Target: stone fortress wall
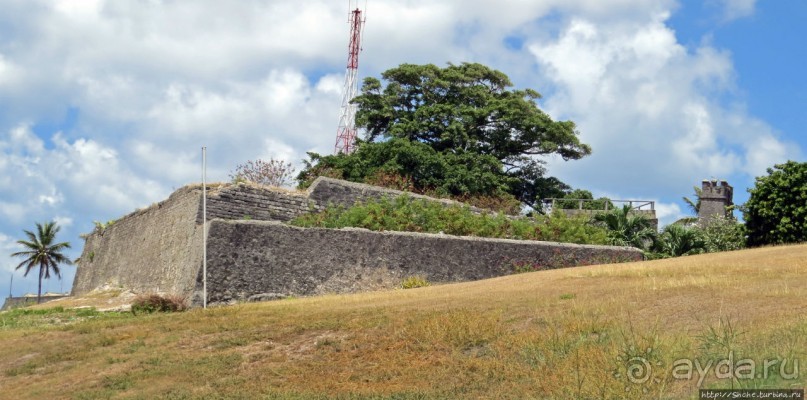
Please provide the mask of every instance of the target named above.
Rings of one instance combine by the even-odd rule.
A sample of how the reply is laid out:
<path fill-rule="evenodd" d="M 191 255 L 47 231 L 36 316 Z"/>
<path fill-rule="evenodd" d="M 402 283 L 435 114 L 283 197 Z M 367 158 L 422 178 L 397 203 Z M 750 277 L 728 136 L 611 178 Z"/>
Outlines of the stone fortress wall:
<path fill-rule="evenodd" d="M 332 205 L 349 206 L 368 199 L 400 196 L 403 192 L 321 177 L 305 193 L 248 184 L 221 184 L 210 186 L 207 197 L 208 298 L 213 303 L 221 303 L 329 293 L 343 293 L 394 287 L 407 277 L 421 274 L 431 282 L 451 282 L 481 279 L 510 274 L 518 266 L 549 268 L 598 263 L 641 260 L 642 252 L 632 248 L 462 237 L 400 232 L 374 232 L 362 229 L 297 228 L 283 224 L 296 216 Z M 189 297 L 196 306 L 202 303 L 202 189 L 199 184 L 178 189 L 166 200 L 130 214 L 88 235 L 75 278 L 72 295 L 82 295 L 99 288 L 119 287 L 142 293 L 150 292 L 179 294 Z M 410 196 L 451 204 L 456 202 L 405 193 Z"/>

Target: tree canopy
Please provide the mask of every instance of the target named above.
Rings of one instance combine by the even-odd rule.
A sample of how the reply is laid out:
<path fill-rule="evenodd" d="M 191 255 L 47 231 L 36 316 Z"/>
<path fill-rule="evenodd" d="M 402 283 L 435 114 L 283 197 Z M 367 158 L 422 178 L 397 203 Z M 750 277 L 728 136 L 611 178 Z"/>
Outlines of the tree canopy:
<path fill-rule="evenodd" d="M 441 68 L 431 64 L 423 65 L 403 64 L 382 73 L 382 80 L 370 77 L 364 80 L 361 94 L 352 100 L 357 104 L 356 125 L 366 130 L 366 137 L 358 143 L 358 150 L 350 155 L 321 156 L 313 153 L 307 167 L 298 178 L 303 186 L 322 173 L 354 181 L 364 181 L 379 174 L 396 174 L 405 180 L 417 191 L 432 190 L 442 195 L 459 196 L 496 196 L 509 195 L 532 207 L 542 197 L 559 197 L 570 188 L 555 178 L 545 176 L 544 162 L 539 157 L 555 153 L 566 160 L 579 159 L 591 153 L 590 147 L 580 142 L 573 121 L 555 121 L 537 107 L 538 92 L 530 89 L 516 90 L 505 74 L 480 64 L 464 63 Z"/>
<path fill-rule="evenodd" d="M 807 162 L 800 163 L 793 161 L 789 161 L 783 164 L 778 164 L 767 170 L 767 176 L 756 177 L 755 186 L 749 190 L 750 196 L 743 208 L 747 232 L 747 238 L 749 246 L 757 246 L 771 244 L 793 243 L 807 241 Z"/>

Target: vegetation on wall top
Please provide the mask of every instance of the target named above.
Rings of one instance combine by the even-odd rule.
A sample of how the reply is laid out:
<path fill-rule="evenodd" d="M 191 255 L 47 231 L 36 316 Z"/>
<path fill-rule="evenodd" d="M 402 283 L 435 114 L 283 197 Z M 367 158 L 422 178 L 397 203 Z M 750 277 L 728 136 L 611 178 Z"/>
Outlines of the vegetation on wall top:
<path fill-rule="evenodd" d="M 292 225 L 304 227 L 318 227 L 333 228 L 356 227 L 379 231 L 402 231 L 432 233 L 444 233 L 450 235 L 549 241 L 584 244 L 608 244 L 606 229 L 590 223 L 588 216 L 569 217 L 559 212 L 548 216 L 542 215 L 520 218 L 512 218 L 500 213 L 476 213 L 467 206 L 445 205 L 435 202 L 412 198 L 408 196 L 400 196 L 394 199 L 383 198 L 375 201 L 371 201 L 348 208 L 340 207 L 329 207 L 320 212 L 305 214 L 291 221 Z"/>

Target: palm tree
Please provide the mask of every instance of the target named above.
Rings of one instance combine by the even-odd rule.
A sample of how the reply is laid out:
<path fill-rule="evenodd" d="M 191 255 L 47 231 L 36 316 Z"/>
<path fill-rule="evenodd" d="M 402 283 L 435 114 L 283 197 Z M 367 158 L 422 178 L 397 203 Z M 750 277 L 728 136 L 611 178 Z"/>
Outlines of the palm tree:
<path fill-rule="evenodd" d="M 61 279 L 59 264 L 72 264 L 71 260 L 60 252 L 70 247 L 69 242 L 54 243 L 56 234 L 59 232 L 60 228 L 55 222 L 49 222 L 44 224 L 36 223 L 37 231 L 36 235 L 30 231 L 23 230 L 29 240 L 20 240 L 16 242 L 27 250 L 11 254 L 12 257 L 26 257 L 15 269 L 25 268 L 24 277 L 35 267 L 39 266 L 39 281 L 37 303 L 41 303 L 42 283 L 43 278 L 49 280 L 51 270 Z"/>
<path fill-rule="evenodd" d="M 694 201 L 687 197 L 682 197 L 683 200 L 689 207 L 696 216 L 699 214 L 701 203 L 702 189 L 696 186 L 693 186 L 695 198 L 696 200 Z"/>
<path fill-rule="evenodd" d="M 652 243 L 656 233 L 650 220 L 642 216 L 631 213 L 632 209 L 629 205 L 625 205 L 621 208 L 616 208 L 609 212 L 595 215 L 594 220 L 604 225 L 607 230 L 610 241 L 612 245 L 630 246 L 645 249 L 649 243 Z"/>
<path fill-rule="evenodd" d="M 694 191 L 695 199 L 694 201 L 687 197 L 682 197 L 682 199 L 687 205 L 694 214 L 694 217 L 684 217 L 674 222 L 674 224 L 679 225 L 690 226 L 696 224 L 698 221 L 699 217 L 698 217 L 701 204 L 702 189 L 696 186 L 693 186 Z"/>

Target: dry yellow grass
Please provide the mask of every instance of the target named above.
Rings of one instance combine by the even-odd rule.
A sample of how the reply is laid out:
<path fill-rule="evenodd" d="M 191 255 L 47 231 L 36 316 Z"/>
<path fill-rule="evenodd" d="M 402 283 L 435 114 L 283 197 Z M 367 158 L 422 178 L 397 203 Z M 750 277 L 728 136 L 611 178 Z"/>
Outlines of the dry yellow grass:
<path fill-rule="evenodd" d="M 676 380 L 671 369 L 677 359 L 706 362 L 753 360 L 761 374 L 763 361 L 776 358 L 789 362 L 784 369 L 772 368 L 768 377 L 720 379 L 712 372 L 700 383 L 705 387 L 804 388 L 805 373 L 793 374 L 793 360 L 807 361 L 807 244 L 750 250 L 648 262 L 595 266 L 515 275 L 490 280 L 415 289 L 297 299 L 163 315 L 103 317 L 72 323 L 0 330 L 0 398 L 132 399 L 287 398 L 614 398 L 690 398 L 697 394 L 699 375 Z M 643 383 L 631 383 L 627 376 L 637 361 L 646 360 L 651 373 Z"/>

